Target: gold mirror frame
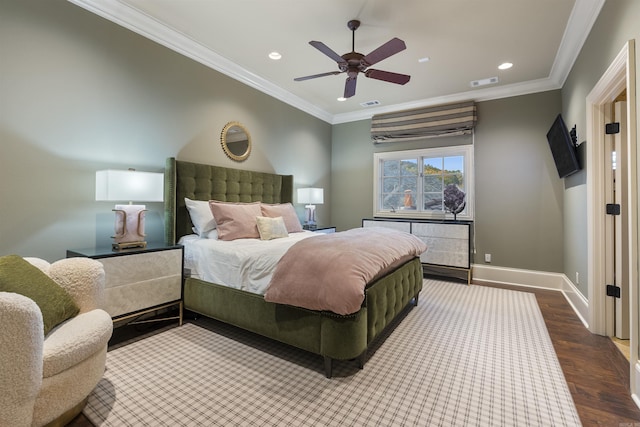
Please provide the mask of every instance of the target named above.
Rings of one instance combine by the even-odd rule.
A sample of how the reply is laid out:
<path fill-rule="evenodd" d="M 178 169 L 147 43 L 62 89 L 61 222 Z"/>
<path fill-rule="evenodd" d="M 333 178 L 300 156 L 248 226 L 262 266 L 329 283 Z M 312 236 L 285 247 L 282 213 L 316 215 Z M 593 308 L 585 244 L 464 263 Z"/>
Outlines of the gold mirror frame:
<path fill-rule="evenodd" d="M 233 121 L 226 124 L 221 133 L 221 145 L 225 153 L 230 159 L 241 162 L 248 158 L 252 147 L 251 138 L 249 132 L 241 123 Z"/>

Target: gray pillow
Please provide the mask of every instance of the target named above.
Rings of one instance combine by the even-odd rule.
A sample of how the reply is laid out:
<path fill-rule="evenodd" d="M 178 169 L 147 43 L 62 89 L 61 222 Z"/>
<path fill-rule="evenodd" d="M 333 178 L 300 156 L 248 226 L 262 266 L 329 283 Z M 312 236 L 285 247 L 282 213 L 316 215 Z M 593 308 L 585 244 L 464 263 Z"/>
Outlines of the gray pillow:
<path fill-rule="evenodd" d="M 79 313 L 79 308 L 68 293 L 52 279 L 39 269 L 17 255 L 0 256 L 0 291 L 17 293 L 32 299 L 39 307 L 42 313 L 44 325 L 44 335 L 48 334 L 54 327 Z"/>

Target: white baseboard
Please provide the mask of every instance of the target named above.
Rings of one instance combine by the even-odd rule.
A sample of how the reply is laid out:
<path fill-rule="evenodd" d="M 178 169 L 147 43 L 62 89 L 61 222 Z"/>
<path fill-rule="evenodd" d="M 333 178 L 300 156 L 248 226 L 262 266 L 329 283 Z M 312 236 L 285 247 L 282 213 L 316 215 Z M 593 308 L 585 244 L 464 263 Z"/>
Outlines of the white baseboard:
<path fill-rule="evenodd" d="M 636 390 L 636 392 L 631 394 L 631 396 L 635 404 L 640 408 L 640 397 L 636 394 L 640 389 L 640 362 L 636 362 L 634 366 L 634 371 L 635 369 L 634 375 L 635 383 L 635 387 L 634 389 L 634 384 L 632 384 L 632 390 Z"/>
<path fill-rule="evenodd" d="M 560 291 L 571 306 L 584 325 L 588 328 L 589 308 L 588 301 L 568 278 L 565 274 L 539 271 L 490 266 L 479 264 L 474 264 L 472 271 L 472 281 L 497 283 L 523 287 L 529 287 Z"/>

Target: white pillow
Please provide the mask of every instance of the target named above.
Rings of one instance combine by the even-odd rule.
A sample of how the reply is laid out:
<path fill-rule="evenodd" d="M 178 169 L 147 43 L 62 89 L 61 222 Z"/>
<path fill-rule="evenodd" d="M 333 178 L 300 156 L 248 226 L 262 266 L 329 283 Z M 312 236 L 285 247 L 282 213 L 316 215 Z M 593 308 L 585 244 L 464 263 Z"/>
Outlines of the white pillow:
<path fill-rule="evenodd" d="M 192 200 L 185 197 L 185 203 L 191 219 L 195 233 L 203 237 L 208 232 L 216 228 L 216 223 L 211 210 L 208 201 L 204 201 Z"/>
<path fill-rule="evenodd" d="M 203 238 L 207 239 L 218 240 L 218 231 L 217 229 L 213 229 L 211 230 L 210 230 L 201 234 L 200 237 Z"/>

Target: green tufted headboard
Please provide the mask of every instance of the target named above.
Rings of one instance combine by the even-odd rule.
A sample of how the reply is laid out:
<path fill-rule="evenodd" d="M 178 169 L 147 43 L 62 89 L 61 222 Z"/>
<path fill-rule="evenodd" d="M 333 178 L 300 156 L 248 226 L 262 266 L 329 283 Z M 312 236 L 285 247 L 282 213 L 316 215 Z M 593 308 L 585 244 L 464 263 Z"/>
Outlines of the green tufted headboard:
<path fill-rule="evenodd" d="M 216 200 L 232 202 L 248 202 L 261 201 L 267 203 L 284 203 L 293 201 L 293 176 L 242 170 L 182 161 L 178 161 L 174 158 L 168 158 L 166 162 L 165 175 L 165 238 L 167 244 L 175 244 L 183 235 L 192 234 L 192 225 L 184 201 L 185 197 L 195 200 Z"/>

